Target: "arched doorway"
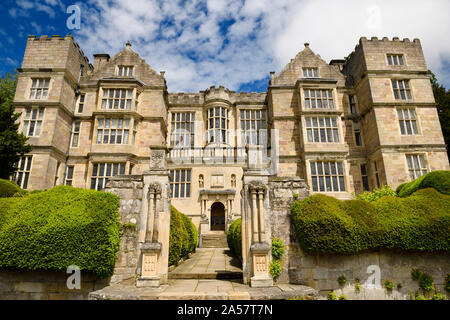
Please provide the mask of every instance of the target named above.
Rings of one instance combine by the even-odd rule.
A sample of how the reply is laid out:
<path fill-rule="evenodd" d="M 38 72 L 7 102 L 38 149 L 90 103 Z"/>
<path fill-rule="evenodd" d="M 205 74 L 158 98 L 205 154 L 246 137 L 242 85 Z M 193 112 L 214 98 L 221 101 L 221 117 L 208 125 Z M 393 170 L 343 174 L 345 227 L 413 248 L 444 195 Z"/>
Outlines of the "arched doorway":
<path fill-rule="evenodd" d="M 220 202 L 216 202 L 212 204 L 211 209 L 211 230 L 214 231 L 225 231 L 225 209 L 224 205 Z"/>

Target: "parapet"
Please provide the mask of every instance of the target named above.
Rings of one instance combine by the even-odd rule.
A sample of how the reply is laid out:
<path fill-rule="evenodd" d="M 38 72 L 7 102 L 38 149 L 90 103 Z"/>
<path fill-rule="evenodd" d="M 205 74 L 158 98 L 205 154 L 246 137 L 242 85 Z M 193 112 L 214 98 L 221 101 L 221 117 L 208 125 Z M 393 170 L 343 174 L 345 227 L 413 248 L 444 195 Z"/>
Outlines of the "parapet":
<path fill-rule="evenodd" d="M 365 37 L 361 37 L 359 41 L 360 45 L 361 44 L 365 42 L 371 43 L 382 42 L 394 42 L 409 43 L 411 42 L 409 38 L 405 38 L 402 40 L 401 41 L 399 37 L 393 37 L 390 41 L 388 37 L 383 37 L 382 39 L 378 39 L 378 37 L 373 36 L 370 40 Z M 414 38 L 413 40 L 413 44 L 414 43 L 420 44 L 420 40 L 418 38 Z"/>

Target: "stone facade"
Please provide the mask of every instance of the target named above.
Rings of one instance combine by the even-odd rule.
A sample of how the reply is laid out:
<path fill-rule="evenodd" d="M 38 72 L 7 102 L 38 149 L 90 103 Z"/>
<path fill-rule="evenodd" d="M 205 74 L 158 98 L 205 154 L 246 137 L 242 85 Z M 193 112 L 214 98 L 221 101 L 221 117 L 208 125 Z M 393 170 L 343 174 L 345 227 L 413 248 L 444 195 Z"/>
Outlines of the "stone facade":
<path fill-rule="evenodd" d="M 71 36 L 61 37 L 29 36 L 14 101 L 17 112 L 22 112 L 19 129 L 31 136 L 29 142 L 34 145 L 29 168 L 23 168 L 13 177 L 26 189 L 42 189 L 64 184 L 85 188 L 104 188 L 107 180 L 116 175 L 142 175 L 150 166 L 150 147 L 168 148 L 167 169 L 171 179 L 172 205 L 191 217 L 204 235 L 211 229 L 226 230 L 230 222 L 242 215 L 244 178 L 248 165 L 248 147 L 256 146 L 264 149 L 265 166 L 269 177 L 299 177 L 310 187 L 310 194 L 321 192 L 342 199 L 385 184 L 395 187 L 411 178 L 407 156 L 420 156 L 420 175 L 429 170 L 450 169 L 420 40 L 363 38 L 346 60 L 333 60 L 327 63 L 307 45 L 277 75 L 272 71 L 267 92 L 259 93 L 234 92 L 222 87 L 212 87 L 197 93 L 170 93 L 163 72 L 157 73 L 128 45 L 112 58 L 107 54 L 96 54 L 92 65 Z M 408 107 L 415 116 L 416 132 L 402 133 L 399 124 L 412 126 L 399 118 L 399 111 Z M 396 99 L 392 80 L 406 81 L 409 87 L 410 99 Z M 388 55 L 401 55 L 403 64 L 389 65 Z M 212 205 L 218 202 L 223 205 L 223 211 L 212 213 Z M 242 132 L 249 135 L 242 139 Z"/>

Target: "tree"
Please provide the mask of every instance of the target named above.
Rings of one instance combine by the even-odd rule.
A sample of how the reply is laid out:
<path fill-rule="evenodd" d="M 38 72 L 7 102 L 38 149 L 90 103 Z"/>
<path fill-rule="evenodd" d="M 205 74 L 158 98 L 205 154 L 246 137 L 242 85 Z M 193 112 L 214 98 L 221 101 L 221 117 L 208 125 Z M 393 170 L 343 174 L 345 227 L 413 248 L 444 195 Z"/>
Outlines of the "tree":
<path fill-rule="evenodd" d="M 443 133 L 444 139 L 447 146 L 447 153 L 450 158 L 450 90 L 448 90 L 438 83 L 437 79 L 433 72 L 429 70 L 430 78 L 432 86 L 433 92 L 437 105 L 438 114 Z"/>
<path fill-rule="evenodd" d="M 0 80 L 0 164 L 0 178 L 9 179 L 10 175 L 17 169 L 16 165 L 22 155 L 28 153 L 32 150 L 32 146 L 27 144 L 26 145 L 28 138 L 18 132 L 19 124 L 15 121 L 20 117 L 20 113 L 15 113 L 13 102 L 18 76 L 17 72 L 11 72 L 2 76 Z"/>

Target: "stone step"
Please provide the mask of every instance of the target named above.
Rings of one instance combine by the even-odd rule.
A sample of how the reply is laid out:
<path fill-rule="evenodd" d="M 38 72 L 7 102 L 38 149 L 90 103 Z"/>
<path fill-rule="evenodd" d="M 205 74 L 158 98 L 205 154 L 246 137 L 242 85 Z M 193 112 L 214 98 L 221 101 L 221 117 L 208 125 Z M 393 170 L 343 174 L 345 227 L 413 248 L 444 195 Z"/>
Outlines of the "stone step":
<path fill-rule="evenodd" d="M 205 248 L 224 248 L 228 247 L 227 238 L 226 239 L 226 234 L 209 234 L 207 235 L 203 235 L 202 238 L 202 243 L 200 247 Z"/>
<path fill-rule="evenodd" d="M 218 272 L 204 273 L 169 273 L 168 278 L 171 279 L 212 279 L 223 280 L 242 279 L 243 277 L 243 273 L 238 271 L 216 271 Z"/>

